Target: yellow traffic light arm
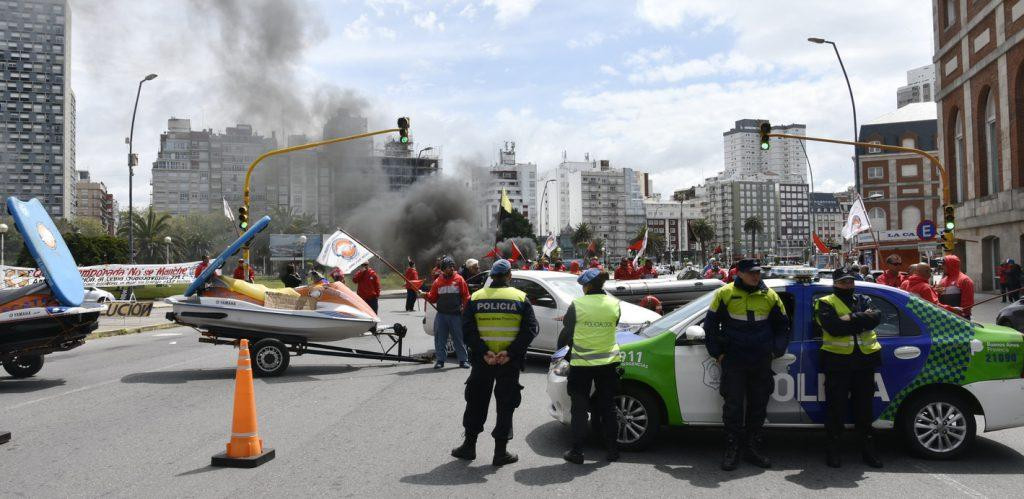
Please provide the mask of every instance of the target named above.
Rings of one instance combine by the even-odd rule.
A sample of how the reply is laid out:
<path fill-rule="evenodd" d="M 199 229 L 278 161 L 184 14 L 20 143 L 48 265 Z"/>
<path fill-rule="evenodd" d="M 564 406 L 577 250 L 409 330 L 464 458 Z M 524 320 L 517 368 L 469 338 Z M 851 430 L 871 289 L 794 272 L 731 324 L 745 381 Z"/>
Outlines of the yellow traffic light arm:
<path fill-rule="evenodd" d="M 948 173 L 945 167 L 937 157 L 927 152 L 918 149 L 906 147 L 871 143 L 846 141 L 808 136 L 770 133 L 768 137 L 786 138 L 811 141 L 849 145 L 876 148 L 888 151 L 913 153 L 926 158 L 937 168 L 940 174 L 940 179 L 942 190 L 942 204 L 947 205 L 951 204 L 951 188 L 949 182 Z M 861 165 L 857 165 L 858 170 Z"/>

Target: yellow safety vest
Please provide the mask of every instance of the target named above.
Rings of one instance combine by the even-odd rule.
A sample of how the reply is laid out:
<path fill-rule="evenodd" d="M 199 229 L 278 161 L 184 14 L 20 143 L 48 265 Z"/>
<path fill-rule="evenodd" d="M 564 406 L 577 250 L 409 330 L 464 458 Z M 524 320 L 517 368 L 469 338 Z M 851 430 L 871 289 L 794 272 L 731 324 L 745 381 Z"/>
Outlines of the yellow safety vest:
<path fill-rule="evenodd" d="M 619 299 L 603 294 L 585 295 L 574 300 L 575 316 L 576 321 L 573 336 L 570 366 L 599 366 L 611 364 L 619 360 L 619 347 L 616 341 L 616 331 L 620 313 Z"/>
<path fill-rule="evenodd" d="M 471 299 L 475 304 L 475 321 L 481 338 L 487 346 L 488 350 L 496 353 L 507 350 L 518 334 L 522 318 L 517 302 L 526 302 L 526 296 L 524 292 L 511 287 L 488 287 L 479 290 L 472 294 Z"/>
<path fill-rule="evenodd" d="M 848 355 L 853 354 L 855 340 L 854 336 L 834 336 L 830 334 L 822 327 L 823 341 L 821 349 L 835 354 Z M 830 294 L 815 301 L 815 321 L 820 327 L 819 306 L 821 302 L 831 305 L 840 317 L 851 313 L 850 309 L 836 294 Z M 862 353 L 869 354 L 879 351 L 881 347 L 874 329 L 857 334 L 856 341 Z"/>

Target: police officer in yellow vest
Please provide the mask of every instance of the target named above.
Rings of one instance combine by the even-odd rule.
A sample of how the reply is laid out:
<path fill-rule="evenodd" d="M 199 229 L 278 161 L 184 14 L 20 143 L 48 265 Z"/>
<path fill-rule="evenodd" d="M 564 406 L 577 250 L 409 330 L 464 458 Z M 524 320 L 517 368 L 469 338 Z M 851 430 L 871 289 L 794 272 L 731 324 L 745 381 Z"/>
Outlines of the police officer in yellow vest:
<path fill-rule="evenodd" d="M 825 373 L 827 451 L 826 462 L 831 467 L 840 468 L 839 441 L 846 420 L 848 401 L 852 408 L 854 423 L 862 438 L 862 457 L 865 463 L 878 469 L 883 466 L 876 452 L 872 434 L 874 383 L 875 372 L 881 365 L 881 346 L 873 329 L 880 323 L 881 315 L 868 296 L 854 293 L 855 281 L 854 271 L 841 268 L 833 272 L 833 293 L 816 300 L 814 306 L 814 322 L 820 328 L 822 340 L 819 371 Z"/>
<path fill-rule="evenodd" d="M 507 443 L 513 436 L 512 416 L 521 401 L 519 379 L 528 347 L 538 333 L 539 327 L 531 305 L 522 291 L 509 286 L 511 265 L 507 260 L 499 259 L 491 266 L 491 285 L 473 293 L 463 313 L 464 340 L 469 352 L 471 371 L 465 387 L 466 406 L 463 418 L 465 441 L 452 451 L 451 456 L 472 461 L 476 456 L 475 446 L 478 434 L 483 431 L 492 391 L 496 402 L 497 419 L 492 435 L 496 441 L 492 465 L 499 466 L 516 462 L 519 456 L 507 451 Z"/>
<path fill-rule="evenodd" d="M 721 371 L 719 392 L 723 397 L 723 422 L 726 432 L 726 446 L 721 466 L 726 471 L 734 470 L 738 465 L 741 449 L 746 460 L 762 468 L 771 467 L 771 461 L 760 452 L 761 432 L 766 417 L 767 405 L 774 386 L 772 359 L 784 355 L 789 343 L 790 324 L 783 303 L 775 291 L 767 287 L 761 280 L 761 268 L 757 260 L 745 259 L 737 263 L 738 274 L 734 281 L 716 290 L 704 323 L 706 347 L 710 356 L 718 361 Z"/>
<path fill-rule="evenodd" d="M 596 406 L 592 409 L 596 417 L 600 416 L 607 461 L 616 461 L 619 456 L 616 437 L 618 426 L 613 403 L 613 398 L 618 387 L 620 358 L 616 335 L 617 326 L 620 316 L 619 300 L 606 294 L 602 289 L 609 277 L 608 272 L 592 267 L 578 277 L 577 282 L 583 286 L 584 296 L 575 299 L 563 318 L 563 327 L 559 340 L 559 346 L 568 345 L 570 366 L 567 382 L 567 389 L 571 399 L 571 426 L 573 437 L 573 447 L 562 456 L 566 461 L 582 465 L 584 459 L 582 448 L 587 438 L 591 393 L 594 388 Z"/>

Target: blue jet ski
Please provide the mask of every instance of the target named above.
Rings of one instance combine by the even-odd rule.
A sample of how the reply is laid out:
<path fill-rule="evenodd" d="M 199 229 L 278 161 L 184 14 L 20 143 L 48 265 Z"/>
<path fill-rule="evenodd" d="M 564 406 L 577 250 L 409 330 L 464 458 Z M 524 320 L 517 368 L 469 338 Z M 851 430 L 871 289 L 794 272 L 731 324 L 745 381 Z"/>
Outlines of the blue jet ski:
<path fill-rule="evenodd" d="M 44 277 L 43 281 L 17 288 L 0 290 L 0 361 L 7 372 L 16 378 L 31 377 L 43 367 L 43 356 L 52 352 L 69 350 L 82 345 L 87 335 L 98 327 L 99 316 L 106 308 L 102 305 L 83 305 L 84 285 L 76 264 L 60 233 L 41 203 L 36 198 L 25 202 L 9 196 L 6 203 L 8 213 L 12 216 L 16 230 L 22 235 L 26 246 Z"/>

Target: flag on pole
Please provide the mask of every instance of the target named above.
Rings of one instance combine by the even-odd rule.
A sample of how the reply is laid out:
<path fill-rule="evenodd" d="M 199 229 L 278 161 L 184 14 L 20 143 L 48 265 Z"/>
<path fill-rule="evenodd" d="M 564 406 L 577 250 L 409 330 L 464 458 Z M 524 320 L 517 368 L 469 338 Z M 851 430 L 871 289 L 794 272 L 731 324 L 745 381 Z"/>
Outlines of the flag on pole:
<path fill-rule="evenodd" d="M 587 252 L 591 254 L 591 255 L 595 255 L 597 254 L 597 250 L 596 243 L 592 240 L 591 239 L 590 243 L 587 248 Z"/>
<path fill-rule="evenodd" d="M 819 237 L 815 231 L 812 235 L 813 242 L 815 246 L 819 253 L 825 254 L 829 254 L 829 249 Z"/>
<path fill-rule="evenodd" d="M 492 250 L 485 255 L 485 258 L 492 258 L 497 259 L 501 258 L 501 253 L 500 249 L 496 246 L 491 249 Z"/>
<path fill-rule="evenodd" d="M 555 237 L 549 233 L 549 235 L 543 246 L 543 256 L 549 257 L 553 251 L 557 248 L 557 243 Z"/>
<path fill-rule="evenodd" d="M 508 196 L 507 191 L 503 188 L 501 193 L 500 204 L 501 207 L 506 213 L 511 214 L 513 209 L 511 202 Z"/>
<path fill-rule="evenodd" d="M 233 212 L 225 198 L 222 197 L 224 214 L 230 221 L 234 222 L 235 218 Z"/>
<path fill-rule="evenodd" d="M 848 218 L 841 232 L 842 237 L 847 240 L 851 239 L 860 233 L 871 230 L 870 224 L 862 199 L 858 197 L 856 201 L 852 204 Z"/>
<path fill-rule="evenodd" d="M 514 241 L 510 240 L 510 242 L 512 249 L 512 253 L 508 261 L 514 262 L 524 257 L 522 253 L 517 246 Z"/>
<path fill-rule="evenodd" d="M 346 274 L 350 274 L 361 265 L 371 259 L 374 254 L 342 231 L 337 231 L 325 242 L 318 257 L 317 262 L 327 267 L 336 267 Z"/>
<path fill-rule="evenodd" d="M 642 239 L 641 244 L 635 257 L 633 261 L 633 266 L 636 267 L 640 258 L 645 252 L 648 241 L 648 229 L 645 227 L 644 235 Z"/>

